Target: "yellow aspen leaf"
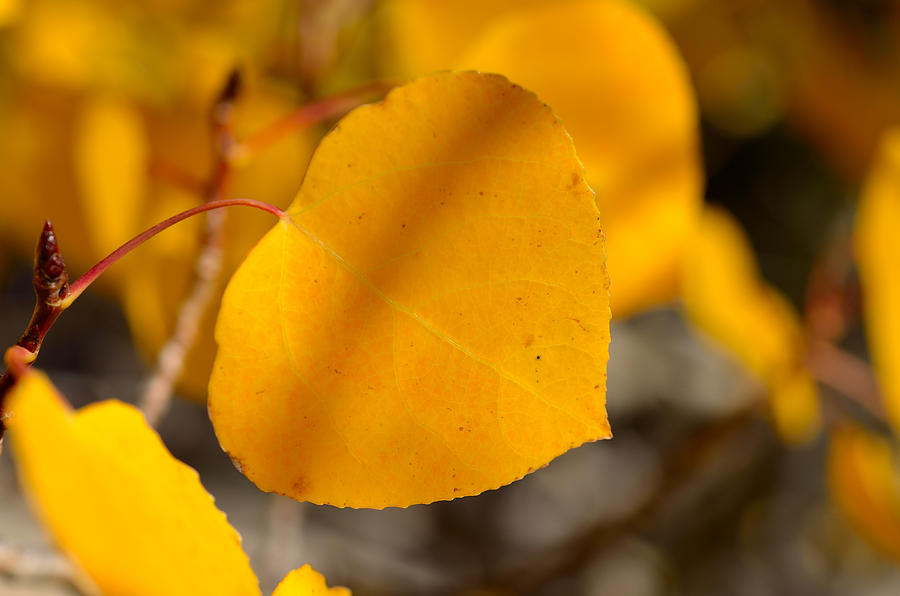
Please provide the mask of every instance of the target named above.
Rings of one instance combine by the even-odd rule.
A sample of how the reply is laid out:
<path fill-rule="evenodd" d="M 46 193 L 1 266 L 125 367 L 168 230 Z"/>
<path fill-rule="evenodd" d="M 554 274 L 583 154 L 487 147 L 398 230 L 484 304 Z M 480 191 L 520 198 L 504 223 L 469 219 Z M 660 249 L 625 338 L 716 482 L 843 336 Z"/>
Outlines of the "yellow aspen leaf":
<path fill-rule="evenodd" d="M 857 426 L 844 426 L 831 433 L 827 463 L 829 484 L 833 498 L 848 520 L 871 545 L 896 560 L 900 560 L 900 477 L 897 472 L 896 448 L 886 439 L 868 432 Z"/>
<path fill-rule="evenodd" d="M 803 442 L 815 436 L 821 425 L 821 413 L 813 380 L 802 366 L 805 350 L 805 340 L 798 316 L 786 299 L 761 278 L 749 243 L 738 223 L 725 211 L 715 207 L 708 207 L 703 213 L 685 258 L 682 277 L 682 287 L 684 306 L 689 317 L 695 325 L 725 347 L 734 357 L 762 380 L 769 391 L 775 424 L 782 438 L 794 442 Z"/>
<path fill-rule="evenodd" d="M 258 585 L 236 533 L 199 482 L 196 472 L 172 457 L 136 408 L 113 400 L 92 404 L 74 413 L 41 372 L 30 372 L 20 379 L 7 398 L 10 432 L 20 477 L 36 511 L 60 548 L 104 594 L 159 595 L 233 594 L 243 596 L 259 593 Z"/>
<path fill-rule="evenodd" d="M 680 262 L 687 239 L 700 210 L 703 196 L 697 109 L 687 69 L 670 37 L 650 14 L 628 2 L 617 0 L 586 0 L 524 3 L 499 1 L 451 3 L 428 0 L 401 0 L 386 7 L 388 30 L 403 70 L 421 69 L 417 74 L 448 67 L 497 72 L 534 91 L 560 115 L 586 168 L 587 180 L 595 190 L 608 245 L 610 277 L 613 281 L 612 312 L 617 318 L 676 298 Z M 446 37 L 453 37 L 441 50 L 430 48 Z"/>
<path fill-rule="evenodd" d="M 350 596 L 350 591 L 342 587 L 328 588 L 324 577 L 307 564 L 301 568 L 291 571 L 279 584 L 271 596 Z"/>
<path fill-rule="evenodd" d="M 243 472 L 262 489 L 317 503 L 359 507 L 404 506 L 471 495 L 512 482 L 576 445 L 610 436 L 604 403 L 610 315 L 604 244 L 594 199 L 568 135 L 550 109 L 529 92 L 496 75 L 462 72 L 430 76 L 394 90 L 383 102 L 359 108 L 343 119 L 320 144 L 287 216 L 259 242 L 235 274 L 225 293 L 215 333 L 219 348 L 210 385 L 209 409 L 220 443 Z"/>
<path fill-rule="evenodd" d="M 897 233 L 900 228 L 900 130 L 894 130 L 884 137 L 879 154 L 869 174 L 860 199 L 855 230 L 855 246 L 858 267 L 863 294 L 863 313 L 869 347 L 890 422 L 895 430 L 900 430 L 900 343 L 897 338 L 900 333 L 900 269 L 900 248 L 897 243 Z"/>
<path fill-rule="evenodd" d="M 83 106 L 77 126 L 74 150 L 74 162 L 85 218 L 96 254 L 101 258 L 115 249 L 139 231 L 140 213 L 146 190 L 148 162 L 147 143 L 140 114 L 130 102 L 111 96 L 97 95 L 87 100 Z"/>

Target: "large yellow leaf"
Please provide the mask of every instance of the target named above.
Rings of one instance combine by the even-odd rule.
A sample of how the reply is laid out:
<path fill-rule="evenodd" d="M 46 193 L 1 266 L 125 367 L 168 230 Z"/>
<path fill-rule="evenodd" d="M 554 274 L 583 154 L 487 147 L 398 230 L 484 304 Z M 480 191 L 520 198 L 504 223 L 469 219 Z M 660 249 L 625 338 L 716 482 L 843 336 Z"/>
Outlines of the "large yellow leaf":
<path fill-rule="evenodd" d="M 307 564 L 301 568 L 291 571 L 279 584 L 271 596 L 350 596 L 350 591 L 342 587 L 328 588 L 324 577 Z"/>
<path fill-rule="evenodd" d="M 474 494 L 509 483 L 580 443 L 610 436 L 604 405 L 609 314 L 604 245 L 594 200 L 567 134 L 550 110 L 532 94 L 496 75 L 449 73 L 425 78 L 395 90 L 381 103 L 354 110 L 323 140 L 312 160 L 300 192 L 283 220 L 256 246 L 228 285 L 216 329 L 219 350 L 210 384 L 209 410 L 220 442 L 243 472 L 262 489 L 318 503 L 360 507 L 404 506 Z"/>
<path fill-rule="evenodd" d="M 20 477 L 37 512 L 61 549 L 106 594 L 155 595 L 233 594 L 243 596 L 259 593 L 257 581 L 240 546 L 240 539 L 199 482 L 196 472 L 173 458 L 136 409 L 115 400 L 93 404 L 73 414 L 43 374 L 31 371 L 19 381 L 5 402 L 13 417 L 8 420 Z"/>
<path fill-rule="evenodd" d="M 896 448 L 886 439 L 872 434 L 856 426 L 848 426 L 837 429 L 831 434 L 828 459 L 828 474 L 830 487 L 833 497 L 847 518 L 866 540 L 872 545 L 895 559 L 900 561 L 900 477 L 897 472 Z"/>
<path fill-rule="evenodd" d="M 884 137 L 879 155 L 870 172 L 859 203 L 855 234 L 857 261 L 863 293 L 863 311 L 866 327 L 867 339 L 890 421 L 894 429 L 900 431 L 900 338 L 900 248 L 897 242 L 897 234 L 900 229 L 900 130 L 894 130 Z"/>
<path fill-rule="evenodd" d="M 398 61 L 406 65 L 405 69 L 468 68 L 500 73 L 534 91 L 555 109 L 572 135 L 597 199 L 608 244 L 613 313 L 617 318 L 672 299 L 677 295 L 677 277 L 683 250 L 702 203 L 702 175 L 699 152 L 697 108 L 686 67 L 664 29 L 645 11 L 621 0 L 587 0 L 520 3 L 499 1 L 450 3 L 431 0 L 402 0 L 388 4 L 387 16 Z M 443 51 L 430 46 L 442 42 Z"/>
<path fill-rule="evenodd" d="M 707 207 L 695 232 L 684 263 L 682 287 L 685 310 L 694 324 L 720 343 L 750 370 L 760 377 L 769 391 L 775 423 L 781 435 L 788 440 L 801 442 L 813 438 L 822 424 L 814 381 L 802 366 L 805 349 L 805 341 L 798 316 L 784 297 L 764 282 L 759 273 L 750 245 L 739 225 L 728 213 L 716 207 Z"/>

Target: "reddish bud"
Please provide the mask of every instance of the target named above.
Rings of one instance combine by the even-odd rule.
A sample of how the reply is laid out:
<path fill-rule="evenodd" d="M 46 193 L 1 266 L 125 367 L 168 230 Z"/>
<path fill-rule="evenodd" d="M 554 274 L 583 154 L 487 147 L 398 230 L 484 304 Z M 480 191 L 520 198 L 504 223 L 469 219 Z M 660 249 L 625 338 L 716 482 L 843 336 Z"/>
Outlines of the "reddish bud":
<path fill-rule="evenodd" d="M 34 265 L 34 288 L 39 300 L 49 303 L 65 296 L 69 280 L 66 265 L 60 251 L 51 221 L 46 220 L 36 249 Z"/>

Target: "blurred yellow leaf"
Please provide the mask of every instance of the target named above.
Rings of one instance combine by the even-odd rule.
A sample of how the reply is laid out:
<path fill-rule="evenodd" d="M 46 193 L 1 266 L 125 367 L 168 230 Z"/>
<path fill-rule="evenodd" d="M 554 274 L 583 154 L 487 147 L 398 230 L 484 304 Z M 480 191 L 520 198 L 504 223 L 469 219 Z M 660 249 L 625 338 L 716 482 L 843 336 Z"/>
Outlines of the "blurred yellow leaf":
<path fill-rule="evenodd" d="M 0 232 L 4 242 L 27 260 L 33 253 L 36 240 L 46 218 L 52 220 L 71 272 L 83 271 L 97 261 L 75 189 L 72 148 L 74 141 L 74 122 L 79 104 L 76 98 L 64 95 L 56 96 L 30 88 L 19 88 L 6 100 L 11 101 L 0 112 L 0 125 L 4 140 L 0 145 L 0 159 L 9 175 L 0 176 Z"/>
<path fill-rule="evenodd" d="M 271 596 L 350 596 L 350 591 L 342 587 L 328 588 L 322 575 L 317 572 L 308 565 L 305 565 L 301 568 L 291 571 L 279 584 Z"/>
<path fill-rule="evenodd" d="M 402 506 L 471 495 L 512 482 L 577 444 L 610 436 L 605 409 L 605 382 L 609 333 L 608 282 L 597 209 L 569 137 L 551 111 L 530 93 L 496 75 L 449 73 L 425 78 L 395 90 L 381 103 L 356 109 L 321 142 L 288 215 L 252 251 L 227 288 L 215 332 L 219 347 L 210 387 L 209 409 L 220 443 L 246 475 L 262 489 L 313 502 L 360 507 Z"/>
<path fill-rule="evenodd" d="M 73 90 L 99 90 L 112 91 L 157 105 L 181 101 L 208 109 L 219 89 L 221 77 L 237 65 L 252 67 L 270 61 L 273 48 L 292 29 L 283 25 L 284 0 L 260 0 L 250 3 L 240 0 L 224 0 L 216 3 L 194 0 L 152 1 L 137 3 L 111 3 L 104 0 L 31 0 L 21 9 L 11 40 L 13 64 L 19 73 L 31 80 L 49 86 Z"/>
<path fill-rule="evenodd" d="M 828 475 L 830 488 L 834 499 L 847 518 L 866 540 L 876 548 L 895 559 L 900 561 L 900 477 L 897 472 L 896 450 L 887 439 L 869 433 L 857 426 L 844 426 L 831 433 L 828 458 Z"/>
<path fill-rule="evenodd" d="M 645 11 L 621 0 L 584 0 L 557 2 L 445 2 L 414 0 L 389 5 L 397 57 L 423 72 L 439 68 L 469 68 L 499 73 L 532 90 L 561 116 L 585 165 L 588 180 L 595 190 L 609 252 L 613 315 L 619 318 L 675 298 L 682 251 L 701 207 L 703 194 L 696 103 L 686 68 L 665 30 Z M 455 41 L 439 52 L 430 46 L 452 35 Z M 447 24 L 465 23 L 458 28 Z"/>
<path fill-rule="evenodd" d="M 135 407 L 113 400 L 92 404 L 74 413 L 42 372 L 30 371 L 19 380 L 7 398 L 8 424 L 20 477 L 36 511 L 62 551 L 70 558 L 86 584 L 108 595 L 167 596 L 207 594 L 244 596 L 260 594 L 257 580 L 240 545 L 241 539 L 200 483 L 196 471 L 173 458 Z M 313 595 L 350 596 L 345 588 L 326 589 L 324 578 L 307 565 L 288 574 L 276 590 L 274 596 Z"/>
<path fill-rule="evenodd" d="M 205 594 L 258 594 L 257 581 L 240 546 L 240 538 L 214 506 L 212 497 L 203 489 L 194 470 L 173 459 L 137 409 L 113 400 L 90 405 L 73 414 L 43 374 L 32 371 L 20 380 L 8 397 L 9 425 L 20 477 L 39 515 L 61 549 L 106 594 L 188 595 Z"/>
<path fill-rule="evenodd" d="M 21 10 L 22 0 L 0 0 L 0 28 L 5 27 L 15 22 L 19 16 Z"/>
<path fill-rule="evenodd" d="M 163 56 L 154 48 L 154 37 L 147 22 L 143 30 L 136 27 L 135 13 L 121 7 L 82 0 L 31 0 L 15 32 L 13 62 L 23 74 L 42 84 L 74 89 L 97 87 L 133 93 L 144 97 L 159 98 L 170 90 L 169 77 L 161 77 Z"/>
<path fill-rule="evenodd" d="M 441 0 L 387 0 L 381 2 L 379 18 L 384 29 L 383 47 L 379 53 L 380 69 L 385 76 L 408 78 L 444 69 L 455 63 L 471 42 L 492 25 L 497 18 L 521 8 L 548 2 L 544 0 L 459 0 L 452 2 Z"/>
<path fill-rule="evenodd" d="M 95 96 L 84 103 L 77 127 L 74 151 L 74 161 L 84 215 L 98 259 L 109 253 L 138 233 L 139 218 L 146 191 L 148 162 L 147 143 L 140 114 L 129 102 L 110 96 Z"/>
<path fill-rule="evenodd" d="M 855 231 L 856 255 L 863 295 L 863 310 L 869 347 L 890 422 L 895 430 L 900 430 L 900 335 L 900 249 L 897 242 L 897 235 L 900 228 L 900 130 L 893 130 L 884 137 L 878 157 L 873 165 L 860 198 Z"/>
<path fill-rule="evenodd" d="M 751 248 L 738 223 L 725 211 L 715 207 L 708 207 L 703 214 L 687 252 L 683 269 L 682 289 L 685 309 L 694 324 L 721 344 L 764 382 L 770 394 L 773 416 L 781 437 L 791 441 L 803 442 L 815 436 L 822 424 L 814 382 L 802 366 L 805 349 L 805 340 L 798 316 L 784 297 L 764 282 L 759 273 Z"/>

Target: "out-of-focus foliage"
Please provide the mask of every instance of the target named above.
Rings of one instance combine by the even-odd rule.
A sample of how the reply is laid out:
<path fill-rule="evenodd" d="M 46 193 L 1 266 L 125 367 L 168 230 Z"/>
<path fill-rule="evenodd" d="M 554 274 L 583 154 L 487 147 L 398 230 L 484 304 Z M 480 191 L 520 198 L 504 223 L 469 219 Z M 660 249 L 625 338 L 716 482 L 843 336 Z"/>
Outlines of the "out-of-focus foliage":
<path fill-rule="evenodd" d="M 691 68 L 704 116 L 718 129 L 730 135 L 749 137 L 765 134 L 785 121 L 815 144 L 837 171 L 856 181 L 864 174 L 882 132 L 900 119 L 900 5 L 891 1 L 837 2 L 823 0 L 639 0 L 661 15 Z"/>
<path fill-rule="evenodd" d="M 684 264 L 682 287 L 685 310 L 695 324 L 723 345 L 763 381 L 769 393 L 774 420 L 782 436 L 791 441 L 807 441 L 816 435 L 821 424 L 818 400 L 813 380 L 803 367 L 805 340 L 798 316 L 786 299 L 761 279 L 749 243 L 736 221 L 723 210 L 713 207 L 707 207 L 694 234 Z"/>
<path fill-rule="evenodd" d="M 863 313 L 868 344 L 888 421 L 896 434 L 900 428 L 900 302 L 900 251 L 897 244 L 897 236 L 900 229 L 900 131 L 894 129 L 884 135 L 879 152 L 870 170 L 859 201 L 855 231 L 856 258 L 863 295 Z M 832 491 L 837 502 L 848 518 L 871 544 L 895 559 L 900 559 L 900 477 L 897 472 L 897 442 L 854 426 L 834 431 L 830 446 L 829 469 Z"/>
<path fill-rule="evenodd" d="M 886 408 L 895 432 L 900 432 L 900 244 L 897 237 L 900 232 L 900 130 L 894 130 L 885 136 L 878 156 L 871 169 L 859 203 L 855 233 L 855 247 L 862 289 L 867 338 L 873 363 L 877 371 Z"/>
<path fill-rule="evenodd" d="M 0 3 L 0 28 L 4 27 L 15 21 L 18 17 L 21 7 L 21 0 L 2 0 Z"/>
<path fill-rule="evenodd" d="M 589 183 L 594 187 L 609 248 L 609 268 L 615 289 L 612 293 L 613 315 L 619 318 L 675 298 L 681 254 L 702 202 L 702 174 L 699 155 L 696 105 L 686 69 L 667 34 L 650 15 L 622 0 L 542 2 L 395 0 L 384 6 L 386 73 L 408 77 L 447 67 L 468 68 L 500 73 L 534 91 L 557 112 L 572 135 L 580 158 L 584 161 Z"/>
<path fill-rule="evenodd" d="M 83 194 L 76 189 L 75 174 L 91 157 L 76 154 L 93 142 L 79 135 L 79 119 L 103 98 L 115 98 L 120 110 L 140 111 L 143 117 L 169 113 L 191 122 L 193 147 L 202 146 L 185 165 L 196 163 L 197 156 L 210 156 L 210 143 L 203 138 L 211 107 L 227 73 L 237 65 L 258 66 L 280 42 L 280 2 L 270 1 L 249 4 L 242 2 L 157 1 L 140 3 L 113 3 L 100 0 L 37 0 L 21 4 L 17 16 L 2 33 L 7 60 L 2 71 L 4 92 L 0 106 L 0 128 L 3 132 L 2 161 L 16 176 L 3 176 L 0 187 L 8 213 L 0 213 L 0 229 L 27 253 L 31 251 L 35 234 L 45 217 L 53 217 L 70 263 L 77 271 L 96 262 L 97 255 L 83 234 L 92 227 L 80 206 Z M 177 154 L 188 133 L 181 127 L 182 137 L 166 143 L 152 133 L 160 123 L 152 118 L 143 125 L 153 138 L 144 153 L 154 158 L 164 157 L 182 165 Z M 113 151 L 136 150 L 132 147 L 109 146 L 107 156 L 114 163 Z M 120 137 L 119 143 L 132 143 Z M 141 126 L 131 123 L 132 131 Z M 93 151 L 102 154 L 102 146 Z"/>
<path fill-rule="evenodd" d="M 13 65 L 18 74 L 39 85 L 78 91 L 103 89 L 116 91 L 157 106 L 183 102 L 203 109 L 212 103 L 227 73 L 238 64 L 260 64 L 280 39 L 284 3 L 279 0 L 266 0 L 252 3 L 236 0 L 211 3 L 200 0 L 155 0 L 139 3 L 119 3 L 100 0 L 35 0 L 24 5 L 12 33 L 15 49 Z"/>
<path fill-rule="evenodd" d="M 87 100 L 82 107 L 75 133 L 74 160 L 75 174 L 84 215 L 94 254 L 108 253 L 131 238 L 139 228 L 140 208 L 145 202 L 148 168 L 147 141 L 140 115 L 132 104 L 117 98 L 98 95 Z"/>
<path fill-rule="evenodd" d="M 896 560 L 900 560 L 900 478 L 898 474 L 896 445 L 886 438 L 874 434 L 855 425 L 837 428 L 830 435 L 828 462 L 829 483 L 835 500 L 848 519 L 871 544 Z"/>
<path fill-rule="evenodd" d="M 242 547 L 240 537 L 201 485 L 195 471 L 172 457 L 136 408 L 114 400 L 96 403 L 74 413 L 41 372 L 30 372 L 18 381 L 8 400 L 9 422 L 21 478 L 39 515 L 61 549 L 84 575 L 86 585 L 95 585 L 103 594 L 176 595 L 216 594 L 242 596 L 261 593 Z M 349 591 L 342 589 L 326 590 L 323 578 L 307 565 L 288 575 L 276 591 L 276 595 L 327 594 L 347 596 Z"/>
<path fill-rule="evenodd" d="M 533 95 L 499 76 L 461 72 L 423 78 L 393 91 L 383 102 L 351 112 L 321 143 L 288 216 L 259 243 L 229 283 L 215 333 L 219 348 L 210 388 L 209 409 L 219 440 L 245 474 L 263 489 L 311 502 L 360 507 L 404 506 L 476 494 L 518 479 L 574 446 L 610 436 L 604 400 L 609 332 L 609 301 L 604 245 L 596 207 L 571 141 L 556 116 Z"/>
<path fill-rule="evenodd" d="M 0 148 L 0 161 L 14 174 L 0 178 L 0 234 L 22 255 L 29 255 L 44 218 L 52 218 L 73 276 L 81 273 L 124 241 L 174 213 L 203 201 L 204 185 L 213 173 L 214 153 L 211 125 L 213 103 L 230 69 L 244 67 L 246 86 L 233 111 L 234 134 L 241 139 L 291 111 L 303 100 L 295 86 L 257 73 L 276 63 L 288 40 L 279 19 L 286 7 L 279 1 L 210 3 L 189 1 L 119 4 L 100 1 L 38 0 L 22 5 L 5 36 L 11 60 L 2 74 L 10 91 L 0 102 L 0 125 L 5 141 Z M 204 238 L 204 224 L 199 218 L 183 224 L 136 251 L 125 264 L 114 266 L 100 281 L 107 291 L 122 299 L 138 345 L 150 359 L 172 334 L 178 309 L 193 285 L 196 257 Z M 248 197 L 284 206 L 297 190 L 319 130 L 293 134 L 235 168 L 224 197 Z M 218 297 L 202 321 L 196 347 L 190 351 L 180 388 L 191 396 L 204 397 L 215 348 L 211 337 Z M 260 214 L 241 214 L 226 224 L 223 275 L 227 276 L 271 223 Z M 187 192 L 159 171 L 173 166 L 191 177 L 200 187 Z"/>

